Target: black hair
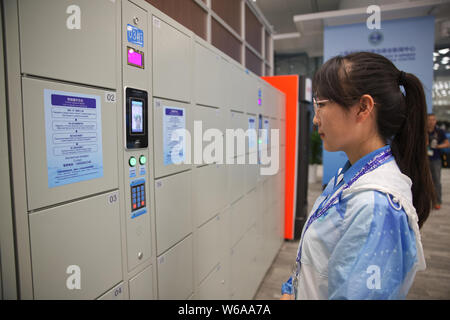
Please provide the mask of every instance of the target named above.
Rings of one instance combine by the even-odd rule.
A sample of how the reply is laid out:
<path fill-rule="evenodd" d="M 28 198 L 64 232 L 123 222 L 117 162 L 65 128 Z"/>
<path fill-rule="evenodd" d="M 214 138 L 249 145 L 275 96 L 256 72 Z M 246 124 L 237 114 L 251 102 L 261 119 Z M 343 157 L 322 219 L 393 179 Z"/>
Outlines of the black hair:
<path fill-rule="evenodd" d="M 419 227 L 421 227 L 428 217 L 435 195 L 427 153 L 427 110 L 424 90 L 420 81 L 415 75 L 398 70 L 390 60 L 381 55 L 368 52 L 358 52 L 343 56 L 337 56 L 327 61 L 317 72 L 313 81 L 313 91 L 316 97 L 333 101 L 347 110 L 358 102 L 364 94 L 370 95 L 375 103 L 377 127 L 379 136 L 390 144 L 395 159 L 401 171 L 412 180 L 412 186 L 413 204 L 419 217 Z"/>

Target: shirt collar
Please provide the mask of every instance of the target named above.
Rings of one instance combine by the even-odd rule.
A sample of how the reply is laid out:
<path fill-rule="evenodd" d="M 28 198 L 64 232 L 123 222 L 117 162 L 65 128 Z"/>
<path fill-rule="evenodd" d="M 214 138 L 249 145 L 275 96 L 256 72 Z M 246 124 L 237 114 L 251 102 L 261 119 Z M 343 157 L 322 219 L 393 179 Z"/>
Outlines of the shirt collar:
<path fill-rule="evenodd" d="M 371 160 L 377 156 L 379 154 L 389 149 L 390 147 L 391 146 L 387 145 L 374 151 L 366 155 L 360 159 L 354 164 L 352 165 L 348 160 L 342 170 L 344 174 L 343 178 L 346 184 L 348 184 L 353 177 Z"/>

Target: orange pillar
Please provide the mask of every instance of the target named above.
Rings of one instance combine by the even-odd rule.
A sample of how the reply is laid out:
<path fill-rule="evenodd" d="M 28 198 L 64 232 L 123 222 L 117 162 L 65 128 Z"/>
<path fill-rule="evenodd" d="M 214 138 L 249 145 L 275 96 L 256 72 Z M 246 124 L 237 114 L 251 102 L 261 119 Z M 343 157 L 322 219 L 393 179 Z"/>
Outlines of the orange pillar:
<path fill-rule="evenodd" d="M 266 81 L 273 86 L 284 93 L 286 97 L 285 117 L 286 123 L 286 139 L 285 143 L 286 149 L 285 162 L 285 230 L 284 235 L 285 239 L 294 239 L 295 202 L 296 187 L 296 183 L 297 147 L 298 144 L 297 139 L 298 135 L 297 133 L 299 128 L 297 128 L 299 92 L 299 77 L 296 75 L 286 75 L 282 76 L 275 76 L 261 77 Z"/>

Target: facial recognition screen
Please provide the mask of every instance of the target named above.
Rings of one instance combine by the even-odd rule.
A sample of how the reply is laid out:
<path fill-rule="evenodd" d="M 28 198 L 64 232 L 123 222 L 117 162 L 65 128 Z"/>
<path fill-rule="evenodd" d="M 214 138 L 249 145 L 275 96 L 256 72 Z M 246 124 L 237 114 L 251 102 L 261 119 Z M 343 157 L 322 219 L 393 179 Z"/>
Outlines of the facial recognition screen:
<path fill-rule="evenodd" d="M 137 89 L 127 87 L 125 91 L 126 99 L 125 109 L 126 115 L 126 145 L 127 149 L 131 149 L 146 148 L 148 145 L 148 106 L 148 99 L 147 92 Z"/>
<path fill-rule="evenodd" d="M 139 133 L 143 133 L 144 130 L 143 125 L 143 102 L 139 100 L 131 100 L 131 132 L 139 134 Z"/>

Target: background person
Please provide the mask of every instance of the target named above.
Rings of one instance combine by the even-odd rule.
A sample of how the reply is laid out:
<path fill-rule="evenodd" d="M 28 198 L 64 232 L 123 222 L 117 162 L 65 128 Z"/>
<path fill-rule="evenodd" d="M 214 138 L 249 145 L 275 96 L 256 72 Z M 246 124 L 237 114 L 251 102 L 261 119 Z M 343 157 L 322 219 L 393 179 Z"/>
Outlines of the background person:
<path fill-rule="evenodd" d="M 430 167 L 433 184 L 435 189 L 436 197 L 436 203 L 434 203 L 434 208 L 438 210 L 440 209 L 442 202 L 441 179 L 441 170 L 442 166 L 441 153 L 441 149 L 450 148 L 450 143 L 446 136 L 445 132 L 441 129 L 436 126 L 437 122 L 436 118 L 434 114 L 429 114 L 428 117 L 427 129 L 428 135 L 428 155 L 430 163 Z"/>

